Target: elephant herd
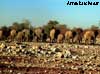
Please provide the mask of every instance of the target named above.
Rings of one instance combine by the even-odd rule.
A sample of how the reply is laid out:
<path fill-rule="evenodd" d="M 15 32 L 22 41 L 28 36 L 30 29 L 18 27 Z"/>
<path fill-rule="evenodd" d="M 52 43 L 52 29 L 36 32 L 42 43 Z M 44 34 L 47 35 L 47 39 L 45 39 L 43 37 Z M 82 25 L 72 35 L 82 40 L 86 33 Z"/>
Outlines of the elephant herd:
<path fill-rule="evenodd" d="M 50 41 L 51 39 L 50 43 L 51 42 L 63 43 L 61 42 L 69 43 L 76 43 L 83 44 L 81 43 L 88 44 L 96 44 L 96 41 L 100 40 L 100 30 L 99 29 L 97 30 L 88 29 L 82 30 L 81 28 L 77 28 L 74 30 L 69 30 L 71 29 L 64 31 L 66 32 L 62 34 L 61 30 L 57 35 L 56 32 L 57 32 L 56 29 L 52 29 L 50 32 Z M 55 36 L 56 34 L 57 36 L 58 37 Z"/>
<path fill-rule="evenodd" d="M 21 42 L 24 41 L 31 41 L 35 42 L 33 41 L 40 42 L 48 42 L 55 43 L 53 42 L 62 43 L 64 42 L 69 43 L 78 43 L 93 44 L 91 43 L 95 44 L 97 40 L 98 38 L 99 40 L 100 35 L 99 30 L 86 29 L 84 30 L 80 28 L 78 28 L 74 30 L 69 29 L 62 33 L 62 30 L 60 30 L 57 28 L 52 28 L 49 32 L 49 34 L 46 34 L 45 30 L 43 28 L 39 27 L 32 30 L 33 29 L 23 29 L 20 31 L 15 30 L 17 29 L 12 29 L 8 32 L 6 34 L 8 34 L 9 35 L 5 35 L 5 33 L 2 29 L 0 29 L 0 40 L 4 40 L 7 39 L 5 40 L 15 41 L 13 40 Z"/>

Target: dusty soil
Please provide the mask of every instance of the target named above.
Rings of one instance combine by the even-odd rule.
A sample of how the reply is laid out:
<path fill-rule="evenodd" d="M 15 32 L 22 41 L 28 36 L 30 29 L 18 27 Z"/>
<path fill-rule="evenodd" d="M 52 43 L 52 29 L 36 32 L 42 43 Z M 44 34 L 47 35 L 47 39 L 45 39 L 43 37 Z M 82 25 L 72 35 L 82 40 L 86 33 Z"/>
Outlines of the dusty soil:
<path fill-rule="evenodd" d="M 70 44 L 64 43 L 60 44 L 54 43 L 43 43 L 25 42 L 21 43 L 15 42 L 6 42 L 2 41 L 1 43 L 0 41 L 0 74 L 48 74 L 46 73 L 51 74 L 100 74 L 100 45 L 88 45 Z"/>

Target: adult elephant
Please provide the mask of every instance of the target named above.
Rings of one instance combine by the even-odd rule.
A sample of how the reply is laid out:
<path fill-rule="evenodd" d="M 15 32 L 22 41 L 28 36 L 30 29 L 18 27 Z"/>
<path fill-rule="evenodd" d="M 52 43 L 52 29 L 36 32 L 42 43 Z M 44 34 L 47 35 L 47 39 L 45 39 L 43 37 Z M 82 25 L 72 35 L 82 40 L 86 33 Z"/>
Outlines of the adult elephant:
<path fill-rule="evenodd" d="M 72 43 L 73 41 L 73 31 L 71 30 L 69 30 L 65 32 L 65 42 Z"/>
<path fill-rule="evenodd" d="M 58 36 L 60 32 L 60 30 L 55 28 L 52 28 L 50 31 L 50 42 L 56 42 Z"/>
<path fill-rule="evenodd" d="M 99 44 L 100 44 L 100 29 L 98 29 L 98 33 L 96 37 L 96 43 Z"/>
<path fill-rule="evenodd" d="M 79 43 L 77 44 L 82 43 L 82 34 L 79 34 L 75 35 L 75 36 L 73 40 L 74 43 Z"/>
<path fill-rule="evenodd" d="M 94 43 L 96 42 L 95 33 L 95 32 L 91 30 L 87 30 L 84 34 L 84 38 L 85 44 L 89 44 Z"/>
<path fill-rule="evenodd" d="M 35 41 L 42 41 L 43 39 L 43 32 L 44 30 L 43 29 L 39 27 L 40 28 L 36 28 L 34 31 L 35 35 L 34 39 L 35 37 Z"/>
<path fill-rule="evenodd" d="M 24 35 L 22 31 L 19 31 L 17 34 L 16 39 L 17 41 L 22 42 L 23 40 Z"/>
<path fill-rule="evenodd" d="M 59 34 L 57 38 L 57 43 L 62 43 L 64 38 L 64 35 L 63 34 Z"/>
<path fill-rule="evenodd" d="M 51 41 L 49 42 L 54 42 L 55 36 L 56 29 L 55 31 L 55 29 L 51 29 L 50 34 L 50 39 Z"/>
<path fill-rule="evenodd" d="M 82 28 L 76 28 L 72 30 L 76 33 L 74 33 L 74 37 L 73 42 L 76 43 L 82 43 L 82 40 L 83 32 Z"/>
<path fill-rule="evenodd" d="M 30 39 L 30 30 L 28 29 L 23 29 L 22 31 L 24 36 L 23 40 L 25 41 L 29 41 Z"/>
<path fill-rule="evenodd" d="M 10 32 L 10 34 L 8 38 L 8 39 L 13 40 L 15 39 L 16 35 L 17 34 L 15 29 L 12 29 Z"/>
<path fill-rule="evenodd" d="M 4 31 L 0 30 L 0 40 L 4 39 L 3 38 L 3 32 Z"/>

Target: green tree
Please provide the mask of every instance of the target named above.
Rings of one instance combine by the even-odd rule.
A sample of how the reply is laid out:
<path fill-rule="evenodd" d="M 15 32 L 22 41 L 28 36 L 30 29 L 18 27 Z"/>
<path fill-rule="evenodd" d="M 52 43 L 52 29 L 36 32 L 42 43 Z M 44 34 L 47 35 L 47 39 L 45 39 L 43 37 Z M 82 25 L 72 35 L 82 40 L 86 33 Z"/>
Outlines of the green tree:
<path fill-rule="evenodd" d="M 24 21 L 23 19 L 23 24 L 24 28 L 29 28 L 30 29 L 31 24 L 29 20 L 25 19 Z"/>
<path fill-rule="evenodd" d="M 52 27 L 56 27 L 58 23 L 59 25 L 59 22 L 57 21 L 50 20 L 47 24 L 43 26 L 45 32 L 49 37 L 49 33 L 52 28 Z"/>
<path fill-rule="evenodd" d="M 19 30 L 20 29 L 19 24 L 20 23 L 15 22 L 11 25 L 13 26 L 10 26 L 10 30 L 11 29 Z"/>
<path fill-rule="evenodd" d="M 98 30 L 100 28 L 98 26 L 94 25 L 92 25 L 91 28 L 93 30 Z"/>
<path fill-rule="evenodd" d="M 48 25 L 56 26 L 56 25 L 60 23 L 57 21 L 50 20 L 48 23 Z"/>

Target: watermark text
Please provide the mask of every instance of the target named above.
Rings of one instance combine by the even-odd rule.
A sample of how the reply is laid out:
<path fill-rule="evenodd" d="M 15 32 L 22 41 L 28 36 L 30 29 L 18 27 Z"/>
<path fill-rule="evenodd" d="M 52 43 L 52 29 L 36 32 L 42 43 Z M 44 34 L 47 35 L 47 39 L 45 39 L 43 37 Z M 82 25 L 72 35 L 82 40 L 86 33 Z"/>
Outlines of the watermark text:
<path fill-rule="evenodd" d="M 68 5 L 99 5 L 99 2 L 94 2 L 88 1 L 84 2 L 80 1 L 76 2 L 72 2 L 68 1 L 67 4 Z"/>

